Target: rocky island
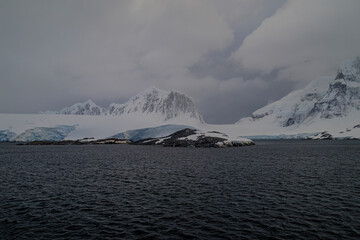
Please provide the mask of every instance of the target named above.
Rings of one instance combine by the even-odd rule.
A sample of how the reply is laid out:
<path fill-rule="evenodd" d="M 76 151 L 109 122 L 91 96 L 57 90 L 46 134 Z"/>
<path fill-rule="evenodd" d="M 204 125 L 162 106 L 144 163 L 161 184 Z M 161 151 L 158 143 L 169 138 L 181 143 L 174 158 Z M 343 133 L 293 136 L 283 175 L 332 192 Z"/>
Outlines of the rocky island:
<path fill-rule="evenodd" d="M 214 131 L 204 132 L 194 129 L 187 128 L 176 132 L 166 137 L 146 139 L 137 141 L 132 144 L 139 145 L 161 145 L 165 147 L 191 147 L 214 148 L 235 147 L 255 145 L 252 140 L 244 138 L 240 138 L 236 140 L 232 139 L 226 134 Z"/>

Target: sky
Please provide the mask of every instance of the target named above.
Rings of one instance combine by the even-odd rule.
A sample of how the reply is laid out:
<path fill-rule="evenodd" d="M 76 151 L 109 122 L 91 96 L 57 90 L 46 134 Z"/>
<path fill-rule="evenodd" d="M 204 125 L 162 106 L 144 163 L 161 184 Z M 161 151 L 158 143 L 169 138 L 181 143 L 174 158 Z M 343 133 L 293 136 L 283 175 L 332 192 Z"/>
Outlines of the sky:
<path fill-rule="evenodd" d="M 341 63 L 360 55 L 360 0 L 207 0 L 76 0 L 0 0 L 0 113 L 36 113 L 40 111 L 55 110 L 91 99 L 103 108 L 113 102 L 122 103 L 132 96 L 152 86 L 168 91 L 175 90 L 185 93 L 193 98 L 207 123 L 232 123 L 251 114 L 255 110 L 284 96 L 291 91 L 303 87 L 312 80 L 321 76 L 334 76 Z"/>

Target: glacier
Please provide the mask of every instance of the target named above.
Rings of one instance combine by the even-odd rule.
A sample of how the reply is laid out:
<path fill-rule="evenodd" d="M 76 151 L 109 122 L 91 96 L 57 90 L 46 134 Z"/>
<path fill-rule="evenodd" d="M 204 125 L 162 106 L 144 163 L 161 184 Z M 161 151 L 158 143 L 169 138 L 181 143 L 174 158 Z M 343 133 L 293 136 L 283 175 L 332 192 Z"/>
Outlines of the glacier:
<path fill-rule="evenodd" d="M 5 142 L 14 141 L 16 137 L 16 133 L 13 132 L 9 130 L 0 130 L 0 142 Z"/>
<path fill-rule="evenodd" d="M 18 135 L 15 139 L 15 141 L 19 142 L 40 141 L 59 141 L 64 140 L 64 139 L 71 131 L 75 130 L 76 126 L 72 126 L 60 125 L 61 126 L 56 126 L 51 128 L 47 127 L 38 127 L 26 130 L 25 132 Z"/>
<path fill-rule="evenodd" d="M 317 132 L 315 133 L 305 133 L 289 134 L 271 135 L 259 135 L 241 136 L 242 137 L 247 138 L 253 140 L 271 140 L 290 139 L 306 139 L 320 133 Z"/>

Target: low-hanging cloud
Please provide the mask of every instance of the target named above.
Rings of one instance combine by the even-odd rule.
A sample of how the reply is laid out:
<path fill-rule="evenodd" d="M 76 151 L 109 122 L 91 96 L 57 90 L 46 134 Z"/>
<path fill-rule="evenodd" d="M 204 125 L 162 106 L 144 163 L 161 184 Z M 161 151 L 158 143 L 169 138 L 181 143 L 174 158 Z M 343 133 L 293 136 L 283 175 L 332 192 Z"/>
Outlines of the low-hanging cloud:
<path fill-rule="evenodd" d="M 13 95 L 8 95 L 4 90 L 1 95 L 4 100 L 15 100 L 22 96 L 30 96 L 31 91 L 43 93 L 46 99 L 48 92 L 58 93 L 60 87 L 62 94 L 52 94 L 55 102 L 66 96 L 91 97 L 102 95 L 110 98 L 127 97 L 151 85 L 171 87 L 174 76 L 184 76 L 184 85 L 191 80 L 186 76 L 187 68 L 195 63 L 207 52 L 213 50 L 220 50 L 225 47 L 232 41 L 233 35 L 232 31 L 213 6 L 200 1 L 105 1 L 101 4 L 97 1 L 15 1 L 2 4 L 0 27 L 2 33 L 1 56 L 2 89 L 14 90 Z M 34 105 L 40 102 L 33 98 Z"/>

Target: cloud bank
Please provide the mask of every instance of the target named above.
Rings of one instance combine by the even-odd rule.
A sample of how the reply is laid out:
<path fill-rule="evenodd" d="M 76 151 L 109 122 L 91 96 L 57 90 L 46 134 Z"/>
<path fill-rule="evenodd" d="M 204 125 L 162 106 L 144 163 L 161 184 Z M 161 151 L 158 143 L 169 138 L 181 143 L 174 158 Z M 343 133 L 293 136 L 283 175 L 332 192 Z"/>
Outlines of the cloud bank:
<path fill-rule="evenodd" d="M 101 1 L 12 0 L 0 2 L 0 112 L 25 113 L 59 109 L 77 102 L 91 99 L 102 106 L 114 102 L 121 102 L 150 86 L 155 86 L 161 89 L 182 91 L 193 97 L 197 103 L 207 122 L 218 123 L 229 123 L 234 122 L 267 103 L 276 100 L 295 88 L 318 76 L 333 74 L 341 62 L 356 55 L 360 36 L 357 24 L 360 19 L 356 11 L 360 2 L 355 0 L 337 1 L 328 0 L 302 1 L 234 0 L 222 1 L 218 0 L 178 1 L 153 0 Z"/>
<path fill-rule="evenodd" d="M 260 71 L 264 74 L 270 73 L 276 69 L 280 69 L 279 74 L 279 79 L 283 79 L 300 82 L 308 82 L 316 77 L 328 74 L 334 74 L 341 62 L 349 58 L 353 58 L 359 53 L 360 33 L 358 25 L 360 21 L 360 15 L 357 13 L 360 8 L 360 1 L 354 0 L 339 1 L 333 0 L 316 0 L 311 2 L 303 0 L 292 0 L 287 2 L 272 16 L 264 20 L 260 27 L 246 37 L 242 45 L 232 56 L 235 60 L 245 68 Z"/>

